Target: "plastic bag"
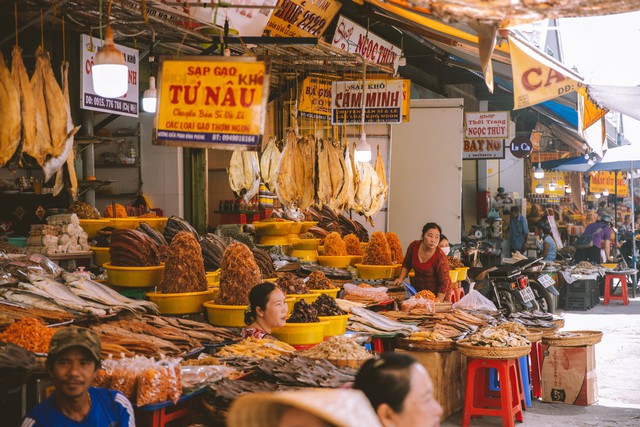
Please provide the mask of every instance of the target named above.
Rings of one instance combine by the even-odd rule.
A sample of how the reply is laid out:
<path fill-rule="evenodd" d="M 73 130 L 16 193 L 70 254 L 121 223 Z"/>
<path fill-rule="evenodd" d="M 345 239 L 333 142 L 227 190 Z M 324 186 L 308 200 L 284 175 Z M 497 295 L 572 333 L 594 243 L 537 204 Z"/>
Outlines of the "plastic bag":
<path fill-rule="evenodd" d="M 385 301 L 390 299 L 387 294 L 388 288 L 383 286 L 379 287 L 360 287 L 350 283 L 348 283 L 343 286 L 344 293 L 354 295 L 370 298 L 376 301 Z"/>
<path fill-rule="evenodd" d="M 406 300 L 402 303 L 401 310 L 407 313 L 414 309 L 425 309 L 432 313 L 436 312 L 435 311 L 435 305 L 433 301 L 427 299 L 421 298 L 411 298 Z"/>
<path fill-rule="evenodd" d="M 466 309 L 471 310 L 490 311 L 494 312 L 498 310 L 494 303 L 485 297 L 479 292 L 473 289 L 474 283 L 471 283 L 469 293 L 457 302 L 452 305 L 452 309 Z"/>

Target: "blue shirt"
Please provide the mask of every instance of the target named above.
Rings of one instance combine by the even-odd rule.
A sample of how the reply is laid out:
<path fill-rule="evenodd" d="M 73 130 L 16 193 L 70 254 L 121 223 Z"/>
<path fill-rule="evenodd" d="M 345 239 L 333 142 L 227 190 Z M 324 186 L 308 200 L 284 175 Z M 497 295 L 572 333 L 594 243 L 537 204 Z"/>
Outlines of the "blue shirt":
<path fill-rule="evenodd" d="M 597 221 L 585 227 L 583 234 L 589 236 L 589 235 L 593 236 L 593 246 L 598 248 L 602 248 L 602 241 L 610 241 L 612 238 L 612 231 L 610 227 L 605 223 Z"/>
<path fill-rule="evenodd" d="M 89 392 L 91 399 L 91 406 L 89 414 L 81 422 L 77 422 L 66 417 L 59 409 L 56 404 L 54 395 L 52 395 L 43 402 L 36 406 L 23 420 L 21 427 L 31 427 L 35 426 L 42 427 L 135 427 L 135 421 L 133 409 L 131 404 L 124 394 L 119 392 L 102 388 L 89 388 Z"/>
<path fill-rule="evenodd" d="M 549 244 L 549 249 L 547 255 L 544 259 L 544 261 L 554 261 L 556 260 L 557 250 L 555 242 L 551 236 L 547 235 L 543 240 L 543 247 L 544 249 L 544 244 Z"/>
<path fill-rule="evenodd" d="M 510 241 L 511 251 L 520 251 L 524 248 L 525 244 L 525 239 L 529 232 L 528 224 L 526 219 L 521 213 L 515 220 L 512 218 L 510 219 L 509 230 Z"/>

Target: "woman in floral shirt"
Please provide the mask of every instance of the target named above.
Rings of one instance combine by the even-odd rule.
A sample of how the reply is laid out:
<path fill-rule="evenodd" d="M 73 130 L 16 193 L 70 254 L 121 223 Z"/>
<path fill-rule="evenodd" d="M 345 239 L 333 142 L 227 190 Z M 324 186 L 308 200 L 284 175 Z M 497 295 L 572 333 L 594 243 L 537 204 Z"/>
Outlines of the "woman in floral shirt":
<path fill-rule="evenodd" d="M 272 329 L 284 326 L 286 322 L 287 306 L 284 293 L 274 284 L 270 282 L 263 282 L 253 287 L 249 294 L 250 305 L 245 314 L 245 322 L 248 326 L 242 330 L 241 334 L 243 338 L 251 337 L 258 338 L 269 338 L 276 339 L 270 335 Z"/>

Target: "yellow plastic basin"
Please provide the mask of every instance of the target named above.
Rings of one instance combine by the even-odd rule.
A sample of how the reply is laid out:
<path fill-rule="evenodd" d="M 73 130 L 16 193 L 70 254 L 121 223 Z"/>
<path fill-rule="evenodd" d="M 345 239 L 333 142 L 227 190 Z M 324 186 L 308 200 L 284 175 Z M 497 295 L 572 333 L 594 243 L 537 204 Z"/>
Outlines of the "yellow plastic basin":
<path fill-rule="evenodd" d="M 101 266 L 106 263 L 110 262 L 110 256 L 109 247 L 91 247 L 92 252 L 93 250 L 94 256 L 94 262 L 97 266 Z"/>
<path fill-rule="evenodd" d="M 142 218 L 137 218 L 139 221 L 139 223 L 146 223 L 151 227 L 161 232 L 163 231 L 166 225 L 168 218 L 164 217 L 144 217 Z"/>
<path fill-rule="evenodd" d="M 356 266 L 354 265 L 358 264 L 362 263 L 363 257 L 362 255 L 350 255 L 351 258 L 350 263 L 351 266 Z"/>
<path fill-rule="evenodd" d="M 319 245 L 320 239 L 316 238 L 312 239 L 301 239 L 291 239 L 290 242 L 294 250 L 317 250 Z"/>
<path fill-rule="evenodd" d="M 164 267 L 164 263 L 159 266 L 145 267 L 136 267 L 114 266 L 113 267 L 110 262 L 102 265 L 107 270 L 109 283 L 110 285 L 122 287 L 150 287 L 157 286 L 162 282 Z"/>
<path fill-rule="evenodd" d="M 282 221 L 264 222 L 261 221 L 253 223 L 257 236 L 282 236 L 286 237 L 290 232 L 291 228 L 293 224 L 293 221 Z"/>
<path fill-rule="evenodd" d="M 449 273 L 451 281 L 452 282 L 457 282 L 458 280 L 458 270 L 454 269 L 452 270 L 450 270 Z"/>
<path fill-rule="evenodd" d="M 274 329 L 271 333 L 278 339 L 291 345 L 303 345 L 316 344 L 323 341 L 325 334 L 325 329 L 330 322 L 322 321 L 321 322 L 307 323 L 287 323 L 282 327 Z"/>
<path fill-rule="evenodd" d="M 110 227 L 110 219 L 80 219 L 79 222 L 80 225 L 87 234 L 89 238 L 93 238 L 98 236 L 98 231 L 106 227 Z"/>
<path fill-rule="evenodd" d="M 359 263 L 354 265 L 358 269 L 359 277 L 362 279 L 380 280 L 385 279 L 389 279 L 394 278 L 397 267 L 402 264 L 388 265 L 367 265 Z"/>
<path fill-rule="evenodd" d="M 180 293 L 167 293 L 149 292 L 146 295 L 150 300 L 158 305 L 161 314 L 175 315 L 195 313 L 200 312 L 202 309 L 203 303 L 212 300 L 214 296 L 214 290 L 207 290 L 207 291 Z"/>
<path fill-rule="evenodd" d="M 205 273 L 207 282 L 210 287 L 214 286 L 218 286 L 220 282 L 220 277 L 221 273 L 220 269 L 215 270 L 217 271 L 210 271 Z"/>
<path fill-rule="evenodd" d="M 301 261 L 310 262 L 316 262 L 318 258 L 318 255 L 317 250 L 313 249 L 307 250 L 298 249 L 294 249 L 291 254 L 292 257 L 296 257 L 300 259 Z"/>
<path fill-rule="evenodd" d="M 322 321 L 327 321 L 328 323 L 325 329 L 325 337 L 339 335 L 343 335 L 346 331 L 348 318 L 351 316 L 347 313 L 346 315 L 328 316 L 317 316 Z"/>
<path fill-rule="evenodd" d="M 291 244 L 287 235 L 282 236 L 264 235 L 260 237 L 259 244 L 263 246 L 285 246 Z"/>
<path fill-rule="evenodd" d="M 307 304 L 310 304 L 314 302 L 320 295 L 320 293 L 309 293 L 307 294 L 287 294 L 286 297 L 288 298 L 292 298 L 294 299 L 294 303 L 304 299 Z"/>
<path fill-rule="evenodd" d="M 312 293 L 316 293 L 320 295 L 323 294 L 327 295 L 333 298 L 337 298 L 338 292 L 339 294 L 340 288 L 335 287 L 337 288 L 331 289 L 310 289 L 309 291 Z"/>
<path fill-rule="evenodd" d="M 457 281 L 467 280 L 467 275 L 469 268 L 470 267 L 464 267 L 456 269 L 458 272 Z"/>
<path fill-rule="evenodd" d="M 302 228 L 302 223 L 300 222 L 293 222 L 290 229 L 289 234 L 294 234 L 296 235 L 300 233 Z"/>
<path fill-rule="evenodd" d="M 610 269 L 614 269 L 619 265 L 616 263 L 603 263 L 601 264 L 600 264 L 603 268 Z"/>
<path fill-rule="evenodd" d="M 318 248 L 318 253 L 319 255 L 323 255 L 324 253 L 324 245 L 319 245 Z"/>
<path fill-rule="evenodd" d="M 310 228 L 318 224 L 318 222 L 316 221 L 305 221 L 301 222 L 301 228 L 300 233 L 304 233 L 308 232 Z"/>
<path fill-rule="evenodd" d="M 244 317 L 247 306 L 243 305 L 239 306 L 225 305 L 218 305 L 210 301 L 203 304 L 207 311 L 208 319 L 210 323 L 216 326 L 231 327 L 245 327 Z"/>
<path fill-rule="evenodd" d="M 138 228 L 141 221 L 135 217 L 129 217 L 125 218 L 109 218 L 110 224 L 108 225 L 117 229 L 134 229 Z"/>
<path fill-rule="evenodd" d="M 350 266 L 351 260 L 351 256 L 347 255 L 345 256 L 318 256 L 318 263 L 323 266 L 337 268 L 346 268 Z"/>

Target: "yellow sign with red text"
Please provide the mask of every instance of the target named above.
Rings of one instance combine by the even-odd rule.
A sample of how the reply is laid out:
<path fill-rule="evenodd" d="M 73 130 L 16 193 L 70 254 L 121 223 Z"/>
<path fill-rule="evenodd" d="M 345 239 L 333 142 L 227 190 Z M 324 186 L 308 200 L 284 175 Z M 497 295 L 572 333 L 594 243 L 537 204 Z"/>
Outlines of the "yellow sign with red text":
<path fill-rule="evenodd" d="M 544 188 L 544 194 L 553 194 L 561 196 L 565 194 L 565 176 L 564 172 L 552 171 L 545 171 L 544 177 L 538 180 L 532 176 L 532 182 L 531 193 L 535 192 L 535 189 L 538 184 L 542 184 Z M 553 191 L 550 190 L 549 185 L 552 181 L 555 185 L 555 190 Z"/>
<path fill-rule="evenodd" d="M 263 62 L 248 62 L 193 60 L 165 60 L 161 65 L 158 106 L 156 118 L 156 133 L 154 143 L 171 145 L 211 147 L 217 144 L 257 147 L 264 128 L 268 87 L 268 76 Z"/>
<path fill-rule="evenodd" d="M 596 173 L 590 177 L 590 182 L 589 189 L 590 193 L 602 193 L 606 190 L 611 194 L 616 194 L 616 191 L 614 177 L 614 172 L 601 171 Z M 619 172 L 617 179 L 618 182 L 617 187 L 617 196 L 622 197 L 626 197 L 629 193 L 628 187 L 623 177 Z"/>
<path fill-rule="evenodd" d="M 277 37 L 321 37 L 341 7 L 341 3 L 334 0 L 279 0 L 275 12 L 271 15 L 264 32 L 268 31 L 270 36 Z"/>

